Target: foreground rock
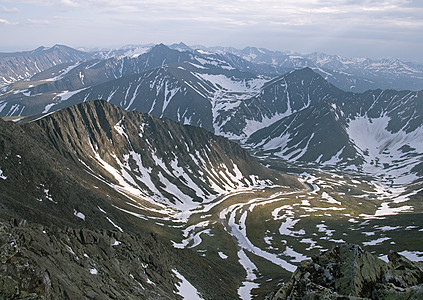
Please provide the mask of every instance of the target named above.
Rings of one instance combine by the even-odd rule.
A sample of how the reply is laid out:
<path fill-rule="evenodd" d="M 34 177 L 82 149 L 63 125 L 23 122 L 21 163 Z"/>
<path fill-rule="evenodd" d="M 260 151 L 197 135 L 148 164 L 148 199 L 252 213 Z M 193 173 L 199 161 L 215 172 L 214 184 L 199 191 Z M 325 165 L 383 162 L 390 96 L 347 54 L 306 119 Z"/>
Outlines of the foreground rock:
<path fill-rule="evenodd" d="M 183 299 L 177 292 L 182 281 L 175 274 L 175 270 L 185 274 L 186 278 L 195 283 L 203 299 L 233 299 L 237 297 L 227 272 L 211 262 L 207 263 L 188 250 L 176 250 L 169 246 L 167 242 L 154 233 L 136 234 L 121 232 L 117 230 L 94 230 L 83 228 L 58 227 L 31 223 L 21 219 L 14 219 L 7 222 L 0 219 L 0 299 Z"/>
<path fill-rule="evenodd" d="M 383 261 L 356 245 L 351 245 L 338 246 L 302 264 L 293 275 L 290 281 L 285 284 L 274 294 L 267 298 L 273 300 L 286 299 L 423 299 L 423 263 L 413 262 L 394 252 L 388 254 L 389 264 Z"/>

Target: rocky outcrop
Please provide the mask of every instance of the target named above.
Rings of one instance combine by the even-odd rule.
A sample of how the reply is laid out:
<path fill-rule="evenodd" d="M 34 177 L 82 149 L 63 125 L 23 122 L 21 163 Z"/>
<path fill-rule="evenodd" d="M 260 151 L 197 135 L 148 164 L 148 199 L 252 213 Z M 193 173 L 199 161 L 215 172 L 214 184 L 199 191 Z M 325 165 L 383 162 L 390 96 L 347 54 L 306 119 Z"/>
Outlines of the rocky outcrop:
<path fill-rule="evenodd" d="M 356 245 L 349 245 L 345 244 L 334 248 L 304 263 L 295 271 L 290 280 L 286 283 L 275 293 L 266 298 L 271 300 L 292 299 L 423 299 L 423 263 L 413 262 L 394 252 L 388 254 L 389 262 L 385 262 Z"/>
<path fill-rule="evenodd" d="M 196 255 L 190 250 L 175 249 L 166 241 L 155 233 L 142 232 L 134 233 L 111 230 L 68 227 L 58 227 L 54 225 L 43 225 L 20 219 L 4 220 L 0 218 L 0 299 L 181 299 L 182 297 L 175 292 L 181 280 L 175 275 L 174 269 L 184 274 L 186 279 L 196 286 L 203 299 L 236 299 L 236 285 L 226 270 Z"/>
<path fill-rule="evenodd" d="M 43 226 L 16 219 L 12 221 L 0 223 L 0 250 L 2 266 L 0 270 L 0 298 L 12 299 L 83 299 L 138 299 L 142 298 L 153 299 L 175 299 L 173 292 L 174 286 L 177 280 L 172 274 L 172 270 L 175 266 L 175 255 L 170 252 L 168 247 L 162 244 L 155 235 L 133 235 L 116 231 L 63 228 L 58 228 L 54 226 Z"/>

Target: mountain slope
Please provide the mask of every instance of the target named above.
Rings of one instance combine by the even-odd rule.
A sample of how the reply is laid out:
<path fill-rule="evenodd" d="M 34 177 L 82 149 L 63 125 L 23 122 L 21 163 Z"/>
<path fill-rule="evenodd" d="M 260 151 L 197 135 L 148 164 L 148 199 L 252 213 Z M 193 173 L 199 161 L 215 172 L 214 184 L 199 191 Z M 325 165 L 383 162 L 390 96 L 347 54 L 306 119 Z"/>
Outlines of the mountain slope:
<path fill-rule="evenodd" d="M 296 181 L 263 167 L 256 162 L 238 145 L 199 128 L 184 126 L 166 119 L 159 120 L 147 114 L 143 115 L 137 112 L 127 112 L 104 101 L 94 101 L 80 104 L 41 118 L 26 125 L 33 135 L 45 143 L 45 147 L 52 146 L 63 156 L 73 161 L 80 167 L 85 168 L 88 174 L 97 174 L 94 178 L 105 183 L 120 193 L 146 205 L 145 209 L 159 206 L 172 208 L 171 215 L 182 210 L 194 209 L 198 204 L 213 201 L 217 196 L 235 189 L 274 184 L 299 186 Z M 4 176 L 8 176 L 9 170 L 2 168 Z M 26 194 L 33 196 L 33 192 L 27 191 Z"/>
<path fill-rule="evenodd" d="M 185 210 L 196 207 L 198 203 L 211 201 L 218 195 L 236 189 L 265 184 L 281 184 L 284 180 L 280 175 L 262 167 L 251 159 L 239 146 L 202 129 L 180 125 L 165 119 L 160 121 L 149 115 L 142 115 L 137 112 L 126 112 L 104 101 L 96 101 L 72 107 L 37 121 L 60 152 L 82 162 L 95 173 L 100 174 L 121 192 L 152 202 L 156 205 L 172 206 L 175 210 Z"/>
<path fill-rule="evenodd" d="M 223 120 L 214 125 L 220 129 L 215 131 L 221 134 L 244 139 L 249 137 L 253 133 L 261 128 L 268 126 L 282 118 L 290 116 L 292 113 L 300 111 L 331 96 L 337 96 L 341 91 L 316 74 L 309 67 L 304 69 L 291 72 L 267 82 L 260 88 L 259 93 L 253 97 L 245 99 L 239 106 L 221 113 L 221 114 Z"/>
<path fill-rule="evenodd" d="M 35 74 L 59 64 L 70 62 L 74 62 L 91 59 L 91 54 L 85 53 L 63 45 L 56 45 L 50 48 L 40 47 L 32 51 L 9 53 L 0 53 L 0 87 L 23 79 L 28 78 Z"/>
<path fill-rule="evenodd" d="M 421 177 L 421 160 L 423 153 L 421 134 L 423 126 L 422 92 L 383 90 L 376 90 L 363 93 L 329 92 L 322 103 L 316 103 L 287 117 L 282 118 L 271 125 L 256 132 L 246 141 L 247 145 L 262 154 L 272 155 L 293 161 L 303 161 L 335 166 L 375 175 L 386 180 L 398 183 L 409 183 Z"/>

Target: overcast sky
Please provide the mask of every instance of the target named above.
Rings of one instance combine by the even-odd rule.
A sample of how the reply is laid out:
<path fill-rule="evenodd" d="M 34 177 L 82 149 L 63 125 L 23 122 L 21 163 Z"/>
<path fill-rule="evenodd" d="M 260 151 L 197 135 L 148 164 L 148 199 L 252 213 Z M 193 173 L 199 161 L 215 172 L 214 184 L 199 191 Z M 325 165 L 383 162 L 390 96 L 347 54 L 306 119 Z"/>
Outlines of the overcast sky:
<path fill-rule="evenodd" d="M 189 45 L 200 44 L 207 46 L 233 46 L 239 48 L 250 46 L 262 47 L 274 50 L 289 50 L 306 53 L 315 51 L 352 57 L 392 57 L 423 62 L 423 0 L 214 0 L 210 1 L 198 0 L 24 0 L 0 0 L 0 51 L 30 50 L 39 46 L 51 46 L 55 44 L 63 44 L 73 47 L 117 47 L 129 44 L 163 43 L 170 44 L 182 41 Z"/>

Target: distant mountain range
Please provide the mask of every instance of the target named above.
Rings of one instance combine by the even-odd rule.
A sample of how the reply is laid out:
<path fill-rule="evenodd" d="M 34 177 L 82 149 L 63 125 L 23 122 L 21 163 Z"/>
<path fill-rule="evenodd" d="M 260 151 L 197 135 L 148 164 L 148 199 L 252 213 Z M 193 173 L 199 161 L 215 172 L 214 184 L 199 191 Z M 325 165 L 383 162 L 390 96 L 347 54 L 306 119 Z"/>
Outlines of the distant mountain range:
<path fill-rule="evenodd" d="M 290 71 L 307 67 L 311 68 L 320 74 L 331 83 L 346 91 L 361 92 L 370 89 L 420 90 L 423 85 L 423 65 L 416 63 L 402 61 L 394 58 L 389 59 L 348 58 L 320 53 L 302 54 L 285 51 L 273 51 L 262 48 L 248 47 L 241 50 L 230 47 L 218 47 L 188 46 L 183 43 L 170 45 L 169 48 L 182 52 L 187 52 L 199 54 L 211 54 L 220 55 L 233 66 L 241 70 L 250 72 L 259 75 L 265 75 L 273 77 L 284 74 Z M 0 87 L 32 76 L 37 73 L 62 63 L 84 61 L 95 59 L 103 60 L 111 58 L 132 59 L 149 52 L 157 45 L 150 44 L 146 45 L 129 45 L 115 50 L 93 50 L 85 49 L 77 50 L 61 45 L 56 45 L 50 48 L 40 47 L 32 51 L 11 53 L 0 53 Z"/>
<path fill-rule="evenodd" d="M 416 63 L 405 62 L 394 58 L 388 59 L 348 58 L 342 57 L 338 55 L 329 55 L 321 53 L 301 54 L 288 52 L 272 51 L 261 48 L 250 47 L 240 50 L 229 47 L 213 47 L 204 49 L 225 55 L 230 54 L 240 57 L 252 63 L 263 66 L 268 65 L 274 67 L 278 74 L 282 74 L 292 70 L 307 67 L 311 68 L 322 76 L 331 83 L 346 91 L 361 92 L 370 89 L 421 90 L 423 79 L 423 65 Z"/>
<path fill-rule="evenodd" d="M 232 49 L 213 49 L 214 53 L 203 50 L 192 51 L 188 46 L 180 44 L 170 47 L 160 44 L 131 56 L 113 57 L 58 65 L 32 76 L 30 80 L 20 81 L 3 88 L 0 98 L 0 116 L 32 115 L 50 112 L 90 100 L 102 99 L 126 109 L 149 113 L 160 118 L 165 117 L 181 123 L 205 128 L 209 131 L 238 141 L 258 155 L 274 156 L 288 160 L 308 162 L 376 175 L 395 183 L 409 183 L 419 178 L 423 173 L 421 160 L 423 156 L 421 91 L 369 90 L 362 93 L 347 92 L 336 87 L 314 70 L 307 67 L 274 77 L 267 72 L 260 74 L 266 56 L 277 53 L 251 48 L 239 53 Z M 241 56 L 235 61 L 232 51 Z"/>

